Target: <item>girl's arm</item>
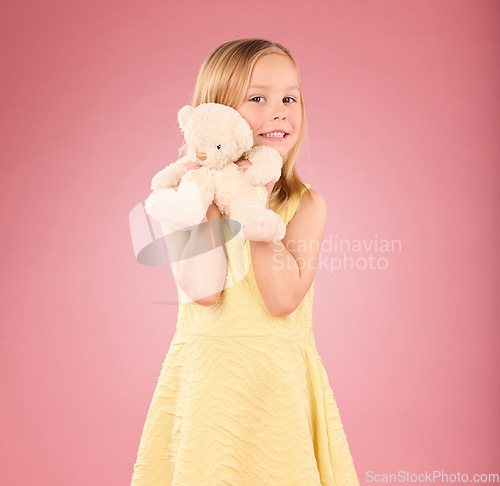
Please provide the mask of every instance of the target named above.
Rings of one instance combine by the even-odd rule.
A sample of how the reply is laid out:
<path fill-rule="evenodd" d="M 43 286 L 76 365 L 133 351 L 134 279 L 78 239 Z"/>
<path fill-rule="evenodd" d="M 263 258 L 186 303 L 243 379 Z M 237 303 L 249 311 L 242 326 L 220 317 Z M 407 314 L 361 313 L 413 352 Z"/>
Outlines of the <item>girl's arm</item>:
<path fill-rule="evenodd" d="M 294 216 L 287 226 L 285 237 L 279 242 L 264 242 L 250 241 L 251 252 L 253 269 L 259 290 L 268 309 L 273 316 L 282 317 L 292 313 L 299 305 L 308 291 L 314 279 L 322 241 L 327 219 L 327 206 L 323 196 L 310 188 L 310 194 L 304 193 L 299 206 Z M 245 171 L 252 165 L 247 159 L 241 159 L 236 162 L 241 170 Z M 269 200 L 275 181 L 271 181 L 266 186 L 268 193 L 266 208 L 269 209 Z"/>
<path fill-rule="evenodd" d="M 166 239 L 168 252 L 172 270 L 176 283 L 195 303 L 206 306 L 211 306 L 217 302 L 224 287 L 226 275 L 227 264 L 224 243 L 224 237 L 221 224 L 222 216 L 216 205 L 212 202 L 202 223 L 187 231 L 173 231 Z M 195 170 L 201 166 L 190 161 L 184 171 Z M 164 229 L 164 234 L 170 233 Z"/>
<path fill-rule="evenodd" d="M 322 241 L 327 219 L 327 206 L 323 196 L 310 188 L 311 194 L 304 193 L 299 206 L 294 216 L 287 226 L 285 237 L 279 242 L 264 242 L 250 241 L 253 268 L 259 290 L 268 309 L 273 316 L 282 317 L 292 313 L 299 305 L 308 291 L 314 279 Z"/>

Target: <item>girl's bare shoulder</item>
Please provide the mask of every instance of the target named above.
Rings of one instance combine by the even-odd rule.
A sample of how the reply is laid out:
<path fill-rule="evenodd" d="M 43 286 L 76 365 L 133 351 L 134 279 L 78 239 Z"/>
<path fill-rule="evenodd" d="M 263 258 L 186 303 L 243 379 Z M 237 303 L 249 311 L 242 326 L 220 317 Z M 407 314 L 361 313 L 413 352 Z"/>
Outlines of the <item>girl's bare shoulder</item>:
<path fill-rule="evenodd" d="M 310 187 L 309 190 L 304 192 L 299 205 L 292 219 L 287 227 L 287 231 L 302 230 L 306 228 L 317 237 L 322 233 L 326 225 L 327 217 L 327 204 L 325 199 L 321 193 Z"/>
<path fill-rule="evenodd" d="M 301 201 L 297 210 L 297 212 L 308 213 L 308 214 L 315 213 L 326 216 L 327 214 L 327 204 L 325 199 L 321 193 L 309 186 L 309 190 L 304 191 Z"/>

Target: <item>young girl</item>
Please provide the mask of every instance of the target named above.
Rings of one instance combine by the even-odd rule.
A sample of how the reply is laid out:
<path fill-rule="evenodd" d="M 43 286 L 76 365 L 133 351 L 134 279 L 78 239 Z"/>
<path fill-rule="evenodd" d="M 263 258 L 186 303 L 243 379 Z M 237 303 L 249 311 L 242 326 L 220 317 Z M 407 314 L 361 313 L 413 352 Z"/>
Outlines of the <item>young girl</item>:
<path fill-rule="evenodd" d="M 282 45 L 262 39 L 240 39 L 223 44 L 212 52 L 201 67 L 192 104 L 212 102 L 228 105 L 238 110 L 252 128 L 255 145 L 268 145 L 279 151 L 284 162 L 280 179 L 267 184 L 268 198 L 267 207 L 280 214 L 287 226 L 285 238 L 278 242 L 258 242 L 237 238 L 193 258 L 178 258 L 174 273 L 180 297 L 192 296 L 192 300 L 180 305 L 176 331 L 162 368 L 143 430 L 131 485 L 180 486 L 353 486 L 359 484 L 337 405 L 315 345 L 312 329 L 313 281 L 327 217 L 325 199 L 297 176 L 295 165 L 305 133 L 305 113 L 298 68 L 290 52 Z M 213 202 L 205 216 L 210 225 L 202 225 L 186 233 L 187 240 L 177 247 L 177 256 L 189 254 L 188 248 L 207 238 L 227 236 L 218 207 Z M 237 163 L 243 172 L 252 164 L 241 158 Z M 192 162 L 184 170 L 195 170 L 200 167 Z M 226 275 L 234 278 L 228 286 Z"/>

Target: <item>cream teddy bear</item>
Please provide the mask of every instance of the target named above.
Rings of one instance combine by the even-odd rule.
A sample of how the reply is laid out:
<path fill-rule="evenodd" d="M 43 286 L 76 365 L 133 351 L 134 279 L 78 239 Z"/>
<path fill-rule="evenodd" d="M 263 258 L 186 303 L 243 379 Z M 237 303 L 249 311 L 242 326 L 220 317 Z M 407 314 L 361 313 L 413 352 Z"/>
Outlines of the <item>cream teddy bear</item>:
<path fill-rule="evenodd" d="M 187 150 L 187 154 L 153 176 L 151 187 L 152 192 L 146 200 L 145 209 L 148 214 L 178 229 L 184 229 L 199 224 L 204 218 L 210 204 L 214 201 L 223 216 L 229 218 L 231 228 L 237 233 L 240 228 L 243 238 L 256 241 L 271 241 L 283 238 L 287 229 L 279 214 L 266 208 L 267 192 L 265 184 L 280 177 L 283 160 L 278 151 L 268 146 L 253 146 L 253 136 L 251 128 L 238 111 L 228 106 L 216 103 L 205 103 L 195 107 L 188 105 L 178 111 L 178 121 L 187 143 L 182 149 Z M 253 164 L 244 172 L 240 171 L 235 163 L 242 156 Z M 190 160 L 198 163 L 203 167 L 185 173 L 183 167 Z"/>

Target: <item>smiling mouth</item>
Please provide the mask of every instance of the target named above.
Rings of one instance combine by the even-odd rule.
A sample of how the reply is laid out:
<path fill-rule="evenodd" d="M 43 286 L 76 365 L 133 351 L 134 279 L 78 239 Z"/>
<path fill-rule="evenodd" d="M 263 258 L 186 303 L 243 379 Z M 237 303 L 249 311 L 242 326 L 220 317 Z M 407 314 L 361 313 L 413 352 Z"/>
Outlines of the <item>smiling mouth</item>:
<path fill-rule="evenodd" d="M 278 132 L 270 132 L 268 133 L 258 135 L 260 136 L 267 140 L 280 141 L 286 140 L 289 134 L 288 133 Z"/>

